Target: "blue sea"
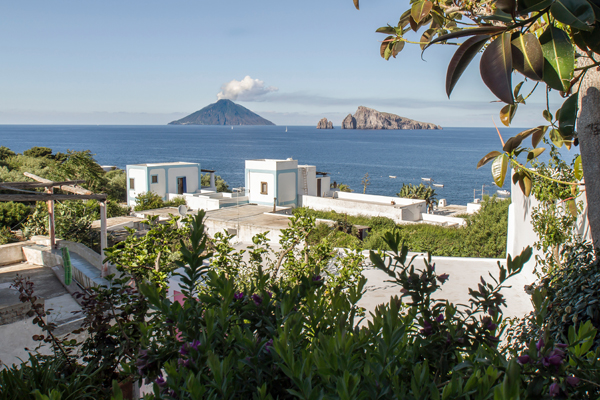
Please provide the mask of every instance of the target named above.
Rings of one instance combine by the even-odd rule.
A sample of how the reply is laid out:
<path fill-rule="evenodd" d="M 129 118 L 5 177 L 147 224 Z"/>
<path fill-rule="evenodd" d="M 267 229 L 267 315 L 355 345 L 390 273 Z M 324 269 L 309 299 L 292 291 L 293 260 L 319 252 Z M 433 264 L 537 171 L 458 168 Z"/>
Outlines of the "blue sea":
<path fill-rule="evenodd" d="M 495 128 L 447 128 L 440 130 L 320 130 L 314 127 L 298 126 L 285 126 L 217 126 L 142 126 L 0 125 L 0 146 L 5 146 L 19 153 L 34 146 L 51 147 L 54 151 L 79 150 L 92 150 L 98 163 L 123 168 L 128 164 L 177 161 L 198 162 L 205 169 L 213 169 L 226 180 L 230 187 L 244 186 L 244 160 L 270 158 L 295 158 L 301 164 L 317 165 L 317 171 L 328 172 L 332 181 L 349 185 L 354 191 L 363 192 L 361 181 L 368 172 L 370 184 L 366 193 L 384 195 L 395 195 L 404 183 L 419 184 L 422 178 L 431 178 L 434 183 L 443 184 L 444 188 L 435 188 L 439 199 L 444 198 L 451 204 L 465 204 L 473 200 L 473 190 L 477 188 L 479 197 L 483 184 L 485 192 L 493 194 L 498 188 L 493 185 L 489 164 L 477 170 L 476 163 L 491 150 L 500 150 L 499 139 Z M 500 129 L 505 139 L 518 133 L 521 129 Z M 504 188 L 509 188 L 508 178 Z"/>

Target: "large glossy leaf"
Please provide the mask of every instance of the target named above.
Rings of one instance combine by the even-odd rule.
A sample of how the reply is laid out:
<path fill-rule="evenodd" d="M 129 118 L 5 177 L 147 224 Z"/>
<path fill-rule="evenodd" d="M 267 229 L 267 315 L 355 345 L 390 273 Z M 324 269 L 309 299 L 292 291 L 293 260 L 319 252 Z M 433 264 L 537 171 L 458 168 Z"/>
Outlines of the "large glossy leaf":
<path fill-rule="evenodd" d="M 398 25 L 403 29 L 410 23 L 411 15 L 411 9 L 407 10 L 401 15 Z"/>
<path fill-rule="evenodd" d="M 435 30 L 436 29 L 430 28 L 423 33 L 420 40 L 421 43 L 420 46 L 423 51 L 426 48 L 430 41 L 432 37 L 435 32 Z"/>
<path fill-rule="evenodd" d="M 456 38 L 479 35 L 493 35 L 506 30 L 506 27 L 492 26 L 486 26 L 484 27 L 468 29 L 465 29 L 440 36 L 430 42 L 430 45 L 440 42 L 445 41 Z"/>
<path fill-rule="evenodd" d="M 505 103 L 514 104 L 511 75 L 512 75 L 512 57 L 511 50 L 510 33 L 504 33 L 496 38 L 487 48 L 482 55 L 480 63 L 480 73 L 483 81 L 492 92 L 496 96 Z"/>
<path fill-rule="evenodd" d="M 560 110 L 558 119 L 560 132 L 562 137 L 568 137 L 572 136 L 575 130 L 575 125 L 577 117 L 578 107 L 578 93 L 575 93 L 565 100 Z"/>
<path fill-rule="evenodd" d="M 532 180 L 530 176 L 525 172 L 524 172 L 520 174 L 519 179 L 519 185 L 524 195 L 527 197 L 530 195 L 532 187 Z"/>
<path fill-rule="evenodd" d="M 596 53 L 600 53 L 600 22 L 596 22 L 596 23 L 592 32 L 581 31 L 580 34 L 588 48 Z M 600 10 L 598 14 L 600 17 Z"/>
<path fill-rule="evenodd" d="M 486 164 L 497 157 L 502 154 L 498 151 L 492 151 L 485 156 L 478 162 L 477 167 L 478 168 Z"/>
<path fill-rule="evenodd" d="M 411 10 L 411 15 L 414 21 L 418 23 L 428 16 L 431 11 L 433 5 L 431 1 L 427 0 L 421 0 L 412 5 Z"/>
<path fill-rule="evenodd" d="M 550 6 L 554 0 L 526 0 L 518 2 L 518 15 L 525 15 L 534 12 L 539 11 L 545 8 Z"/>
<path fill-rule="evenodd" d="M 490 37 L 489 35 L 477 35 L 466 40 L 457 50 L 449 63 L 446 78 L 446 92 L 449 97 L 453 89 L 468 65 L 485 44 Z"/>
<path fill-rule="evenodd" d="M 512 46 L 513 67 L 525 76 L 533 80 L 539 81 L 543 78 L 544 58 L 542 48 L 536 36 L 530 33 L 521 34 L 511 42 Z"/>
<path fill-rule="evenodd" d="M 518 147 L 521 143 L 523 139 L 520 135 L 518 135 L 508 139 L 503 147 L 503 151 L 510 153 Z"/>
<path fill-rule="evenodd" d="M 581 155 L 578 155 L 574 163 L 574 175 L 577 180 L 581 180 L 583 177 L 583 172 L 581 160 Z"/>
<path fill-rule="evenodd" d="M 359 10 L 359 0 L 353 0 L 354 4 L 356 9 Z"/>
<path fill-rule="evenodd" d="M 380 48 L 380 53 L 381 57 L 387 60 L 388 60 L 391 55 L 391 49 L 392 43 L 391 45 L 391 40 L 394 39 L 394 36 L 389 36 L 381 43 Z"/>
<path fill-rule="evenodd" d="M 492 164 L 491 171 L 492 169 L 492 174 L 494 181 L 499 188 L 503 186 L 507 171 L 509 162 L 509 158 L 507 154 L 503 153 L 495 158 Z"/>
<path fill-rule="evenodd" d="M 540 37 L 540 41 L 544 58 L 544 74 L 543 79 L 551 88 L 562 91 L 567 91 L 570 85 L 570 80 L 572 79 L 574 68 L 574 49 L 568 35 L 562 30 L 553 26 L 549 26 Z"/>
<path fill-rule="evenodd" d="M 565 24 L 581 30 L 587 30 L 591 31 L 595 20 L 595 15 L 591 5 L 587 0 L 555 0 L 550 10 L 555 19 Z"/>
<path fill-rule="evenodd" d="M 388 26 L 381 27 L 376 30 L 377 33 L 384 33 L 390 35 L 396 35 L 396 28 L 393 27 L 388 25 Z"/>
<path fill-rule="evenodd" d="M 391 47 L 392 55 L 395 59 L 397 55 L 404 47 L 406 42 L 402 41 L 398 41 Z"/>

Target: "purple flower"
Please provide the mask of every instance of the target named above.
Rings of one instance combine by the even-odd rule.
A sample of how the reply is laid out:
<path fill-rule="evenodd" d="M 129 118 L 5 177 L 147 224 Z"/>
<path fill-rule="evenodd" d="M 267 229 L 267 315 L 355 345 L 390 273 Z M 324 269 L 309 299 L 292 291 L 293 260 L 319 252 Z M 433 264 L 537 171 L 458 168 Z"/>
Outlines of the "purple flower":
<path fill-rule="evenodd" d="M 165 387 L 167 383 L 162 376 L 163 375 L 159 375 L 155 380 L 154 382 L 160 387 Z"/>
<path fill-rule="evenodd" d="M 566 378 L 567 383 L 573 387 L 578 385 L 580 381 L 580 379 L 574 376 L 570 376 Z"/>
<path fill-rule="evenodd" d="M 319 282 L 323 279 L 322 278 L 320 275 L 316 275 L 312 277 L 312 280 L 315 282 Z"/>
<path fill-rule="evenodd" d="M 434 264 L 430 264 L 429 267 L 429 268 L 431 271 L 435 271 L 435 262 Z"/>
<path fill-rule="evenodd" d="M 497 328 L 497 324 L 495 324 L 490 321 L 487 326 L 486 328 L 491 331 L 495 330 Z"/>
<path fill-rule="evenodd" d="M 178 364 L 183 367 L 188 368 L 190 364 L 190 360 L 189 359 L 185 359 L 185 360 L 180 358 L 178 361 Z"/>
<path fill-rule="evenodd" d="M 273 340 L 271 339 L 269 339 L 265 345 L 265 349 L 267 353 L 269 353 L 272 351 L 270 350 L 273 345 Z"/>
<path fill-rule="evenodd" d="M 530 362 L 530 356 L 525 354 L 526 355 L 522 355 L 517 358 L 517 362 L 522 365 L 527 364 Z"/>
<path fill-rule="evenodd" d="M 179 352 L 182 356 L 185 356 L 189 354 L 189 349 L 188 344 L 183 344 L 180 349 Z"/>
<path fill-rule="evenodd" d="M 168 319 L 167 317 L 166 322 L 167 324 L 171 324 L 175 322 L 171 319 L 169 317 Z"/>
<path fill-rule="evenodd" d="M 551 385 L 550 386 L 549 391 L 549 395 L 553 397 L 555 397 L 559 395 L 560 393 L 560 387 L 558 383 L 556 382 L 555 382 Z"/>
<path fill-rule="evenodd" d="M 190 347 L 195 350 L 198 350 L 198 348 L 201 343 L 199 340 L 194 340 L 190 343 Z"/>
<path fill-rule="evenodd" d="M 271 298 L 272 298 L 272 293 L 269 291 L 266 292 L 268 297 Z"/>
<path fill-rule="evenodd" d="M 237 300 L 242 300 L 244 298 L 244 294 L 242 292 L 238 292 L 234 294 L 234 299 Z"/>
<path fill-rule="evenodd" d="M 539 352 L 545 345 L 545 343 L 543 339 L 540 339 L 536 344 L 536 348 Z"/>
<path fill-rule="evenodd" d="M 553 355 L 548 358 L 548 363 L 551 365 L 555 365 L 555 366 L 563 364 L 562 363 L 562 357 L 558 355 Z"/>
<path fill-rule="evenodd" d="M 448 281 L 449 275 L 445 273 L 444 274 L 438 275 L 437 278 L 440 283 L 444 284 L 447 279 Z"/>
<path fill-rule="evenodd" d="M 258 306 L 262 303 L 262 299 L 259 295 L 255 294 L 254 293 L 251 297 L 254 302 L 256 306 Z"/>
<path fill-rule="evenodd" d="M 564 349 L 568 347 L 568 344 L 558 343 L 554 345 L 558 348 L 563 349 Z"/>
<path fill-rule="evenodd" d="M 440 323 L 444 321 L 444 319 L 445 319 L 443 314 L 439 314 L 436 318 L 436 322 Z"/>
<path fill-rule="evenodd" d="M 423 328 L 419 332 L 425 336 L 426 336 L 430 335 L 432 332 L 432 326 L 428 321 L 424 321 L 423 326 Z"/>

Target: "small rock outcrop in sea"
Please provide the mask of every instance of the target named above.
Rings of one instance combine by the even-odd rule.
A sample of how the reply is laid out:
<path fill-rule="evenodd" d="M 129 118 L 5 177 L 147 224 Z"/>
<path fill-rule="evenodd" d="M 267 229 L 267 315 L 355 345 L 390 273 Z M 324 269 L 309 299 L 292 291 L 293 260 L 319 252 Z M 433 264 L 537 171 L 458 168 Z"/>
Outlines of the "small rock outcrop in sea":
<path fill-rule="evenodd" d="M 341 127 L 343 129 L 355 129 L 357 128 L 356 123 L 356 119 L 351 115 L 353 114 L 347 114 L 349 115 L 343 119 Z"/>
<path fill-rule="evenodd" d="M 332 122 L 327 120 L 327 118 L 323 118 L 318 122 L 317 127 L 317 129 L 333 129 L 333 124 Z"/>
<path fill-rule="evenodd" d="M 342 122 L 342 129 L 406 129 L 410 130 L 417 129 L 442 129 L 440 126 L 432 123 L 421 122 L 389 113 L 380 112 L 376 110 L 362 106 L 359 106 L 357 112 L 353 115 L 349 114 Z"/>
<path fill-rule="evenodd" d="M 234 103 L 230 100 L 222 99 L 214 103 L 207 106 L 202 109 L 179 120 L 170 122 L 169 125 L 274 125 L 272 122 L 265 119 L 242 106 Z"/>

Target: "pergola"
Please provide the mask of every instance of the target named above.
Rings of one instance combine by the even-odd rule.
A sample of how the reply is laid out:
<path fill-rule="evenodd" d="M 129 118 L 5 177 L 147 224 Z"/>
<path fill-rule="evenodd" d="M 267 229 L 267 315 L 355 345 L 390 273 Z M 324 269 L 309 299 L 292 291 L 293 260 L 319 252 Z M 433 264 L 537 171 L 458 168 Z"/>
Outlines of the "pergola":
<path fill-rule="evenodd" d="M 0 182 L 0 189 L 21 192 L 17 194 L 0 194 L 0 201 L 46 201 L 48 206 L 50 240 L 52 249 L 56 248 L 55 228 L 54 219 L 54 200 L 98 200 L 100 204 L 101 226 L 100 234 L 101 238 L 100 243 L 102 260 L 104 260 L 104 250 L 107 245 L 107 221 L 106 206 L 107 194 L 95 194 L 88 190 L 74 185 L 85 182 L 81 180 L 62 181 L 58 182 L 48 180 L 27 172 L 23 174 L 37 182 Z M 108 274 L 108 267 L 107 263 L 103 263 L 102 270 L 102 278 Z M 56 188 L 72 194 L 55 194 L 54 189 Z M 44 193 L 31 190 L 37 188 L 45 188 L 46 192 Z"/>

